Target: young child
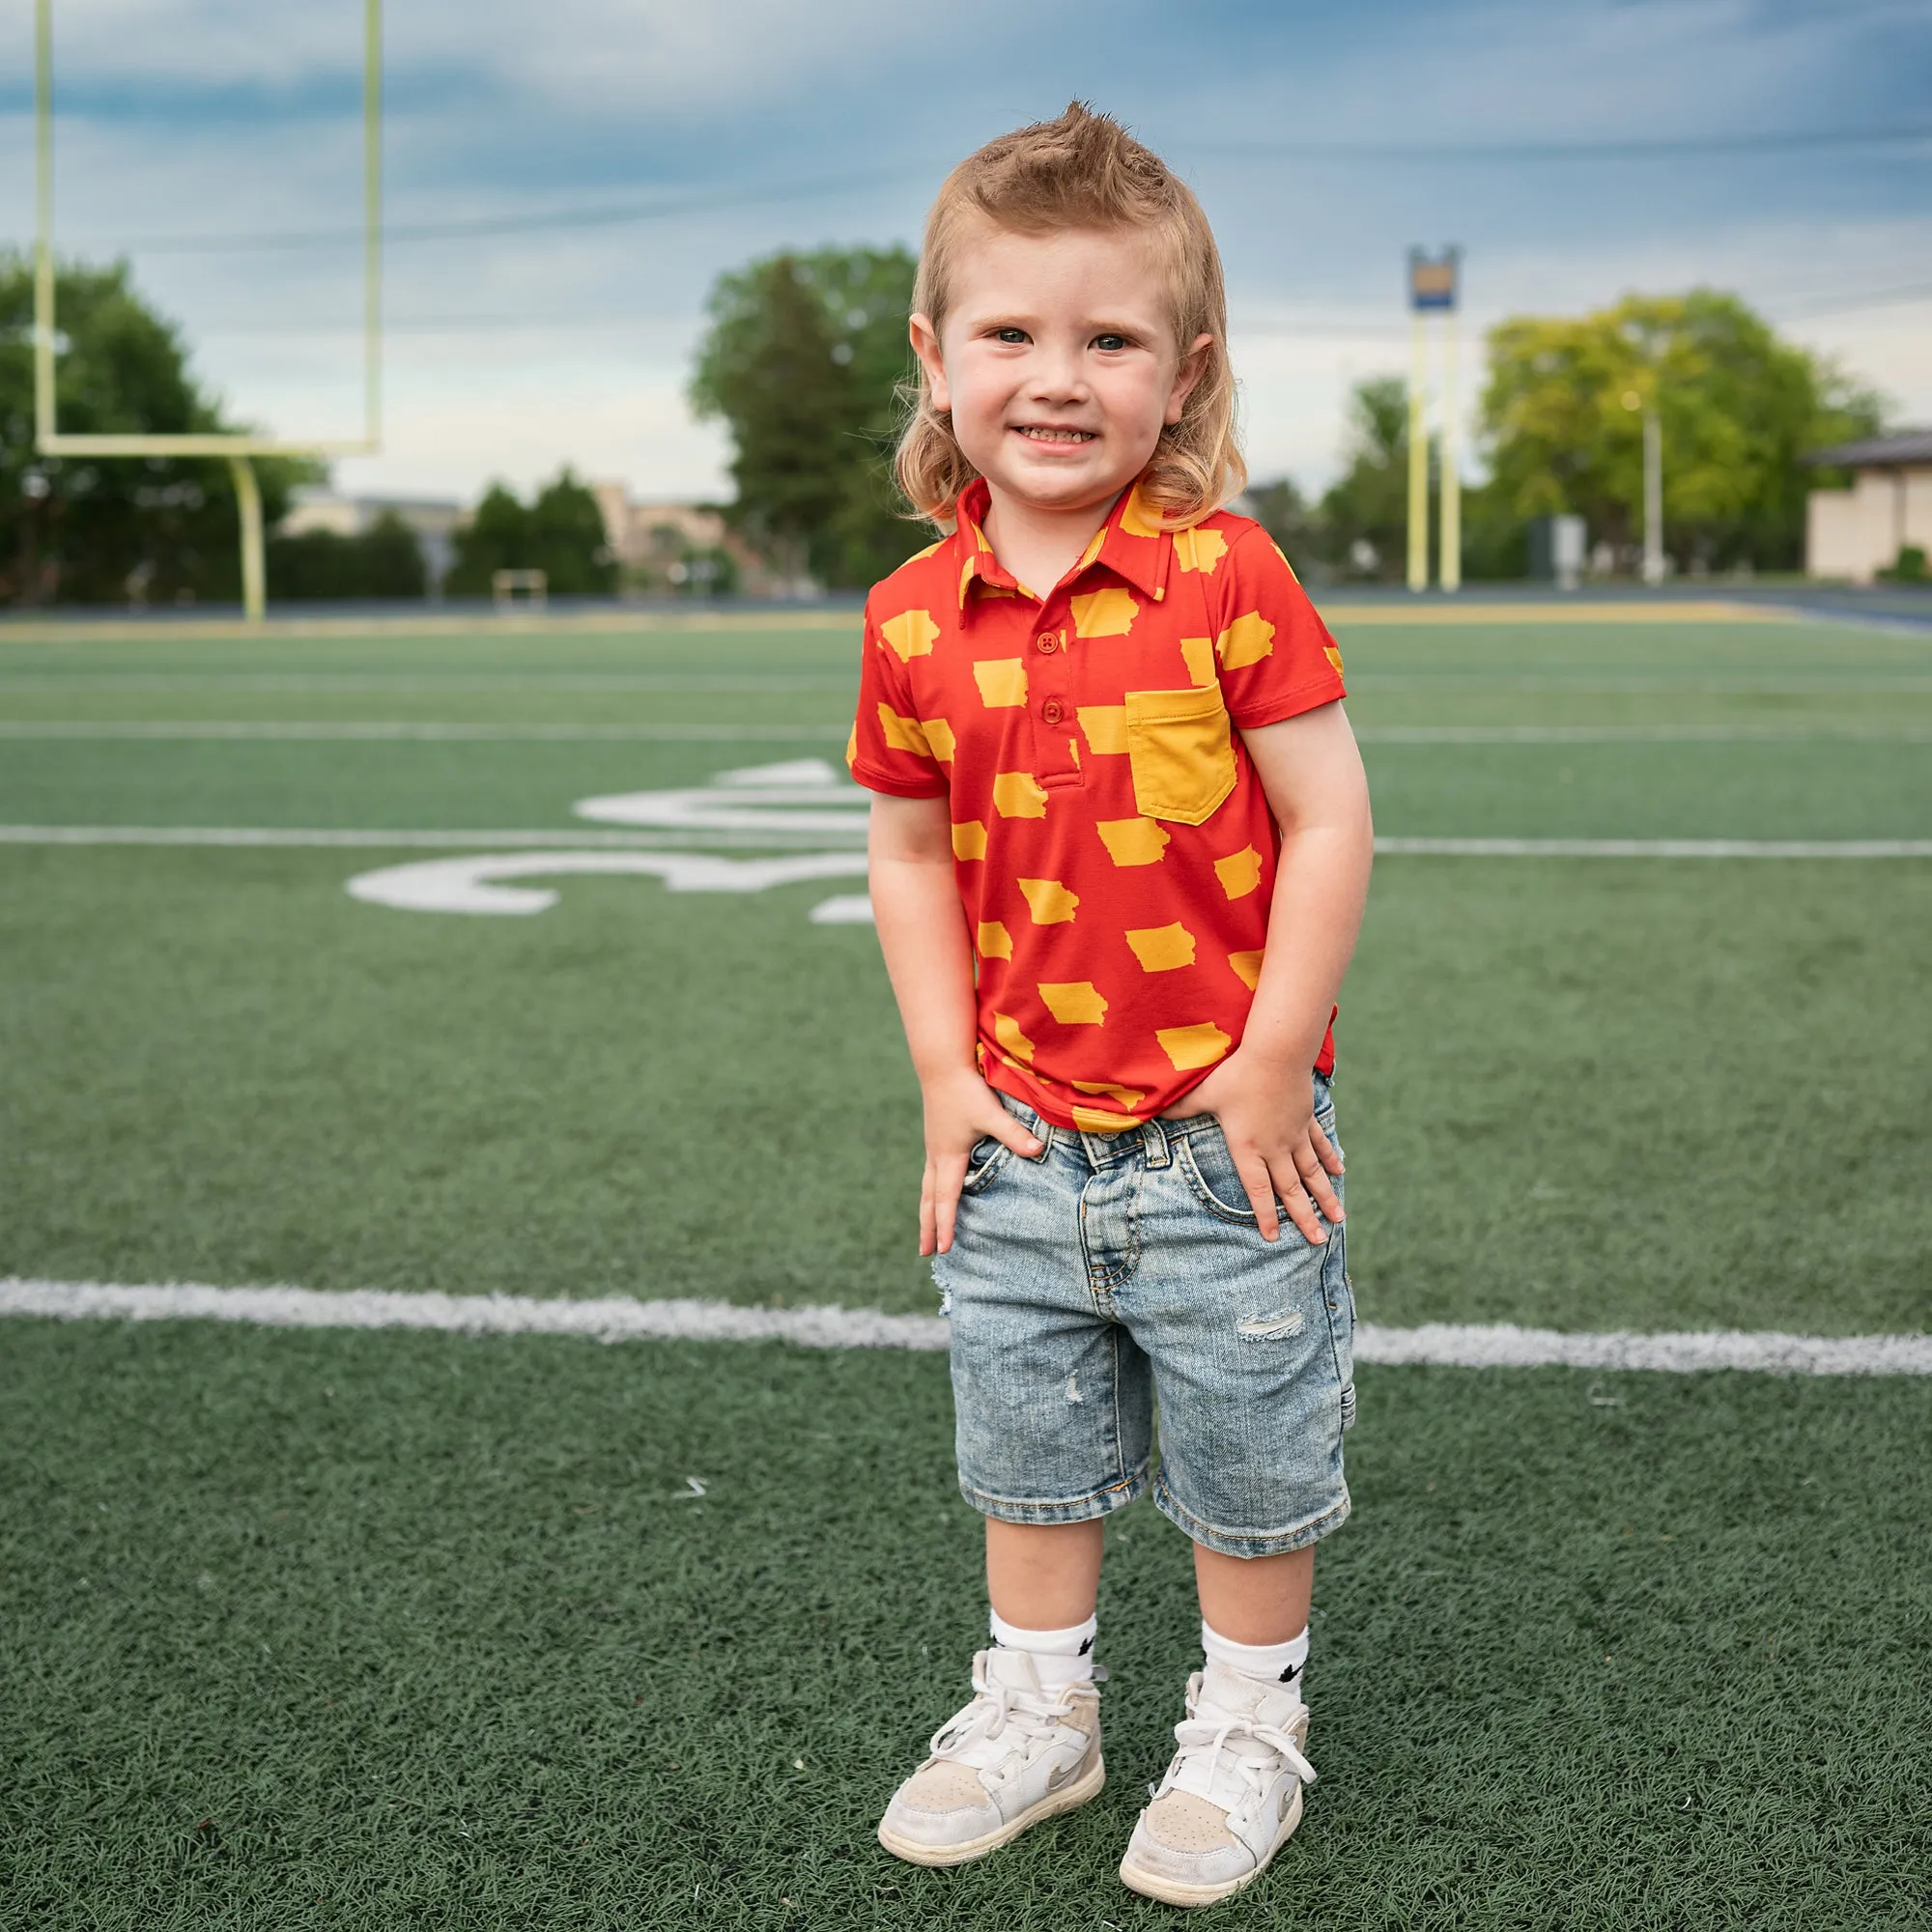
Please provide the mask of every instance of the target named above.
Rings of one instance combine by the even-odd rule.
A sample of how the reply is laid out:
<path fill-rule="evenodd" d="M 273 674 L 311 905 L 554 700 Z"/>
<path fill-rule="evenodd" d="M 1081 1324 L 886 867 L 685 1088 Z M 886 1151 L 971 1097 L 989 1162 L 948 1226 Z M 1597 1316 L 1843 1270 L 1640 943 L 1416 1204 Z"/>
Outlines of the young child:
<path fill-rule="evenodd" d="M 1364 901 L 1373 842 L 1335 646 L 1266 533 L 1217 506 L 1241 486 L 1221 270 L 1211 232 L 1190 192 L 1113 121 L 1078 106 L 983 147 L 950 175 L 928 218 L 911 325 L 922 387 L 897 463 L 910 500 L 950 532 L 877 586 L 868 601 L 851 772 L 872 793 L 870 886 L 880 937 L 924 1100 L 921 1238 L 949 1311 L 960 1488 L 985 1518 L 993 1646 L 974 1659 L 973 1699 L 940 1730 L 878 1827 L 885 1848 L 923 1865 L 961 1863 L 1094 1797 L 1103 1780 L 1093 1658 L 1103 1520 L 1149 1487 L 1154 1403 L 1161 1420 L 1155 1504 L 1193 1540 L 1206 1664 L 1189 1682 L 1177 1752 L 1124 1851 L 1122 1880 L 1171 1904 L 1210 1904 L 1253 1881 L 1296 1826 L 1311 1769 L 1301 1688 L 1315 1544 L 1347 1518 L 1342 1434 L 1352 1419 L 1351 1327 L 1328 1031 Z"/>

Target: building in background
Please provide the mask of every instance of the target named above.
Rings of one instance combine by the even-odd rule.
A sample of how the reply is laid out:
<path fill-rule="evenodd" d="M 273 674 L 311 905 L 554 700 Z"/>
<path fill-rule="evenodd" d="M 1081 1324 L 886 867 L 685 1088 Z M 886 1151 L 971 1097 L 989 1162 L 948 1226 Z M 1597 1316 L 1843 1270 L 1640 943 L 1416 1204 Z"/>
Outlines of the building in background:
<path fill-rule="evenodd" d="M 456 501 L 441 499 L 342 496 L 323 486 L 298 487 L 291 509 L 277 527 L 277 535 L 292 537 L 322 530 L 343 537 L 364 536 L 386 512 L 402 522 L 415 537 L 422 555 L 429 595 L 436 599 L 454 556 L 454 532 L 468 521 L 471 511 Z"/>
<path fill-rule="evenodd" d="M 685 501 L 633 500 L 624 482 L 610 480 L 590 484 L 604 518 L 608 544 L 622 567 L 627 590 L 677 594 L 740 594 L 757 597 L 789 597 L 814 594 L 773 572 L 713 506 Z"/>
<path fill-rule="evenodd" d="M 1882 573 L 1914 574 L 1909 552 L 1918 551 L 1917 575 L 1924 575 L 1926 554 L 1932 554 L 1932 428 L 1918 428 L 1861 440 L 1815 451 L 1803 459 L 1809 467 L 1850 469 L 1855 476 L 1851 489 L 1811 491 L 1807 501 L 1805 569 L 1810 577 L 1868 583 Z"/>

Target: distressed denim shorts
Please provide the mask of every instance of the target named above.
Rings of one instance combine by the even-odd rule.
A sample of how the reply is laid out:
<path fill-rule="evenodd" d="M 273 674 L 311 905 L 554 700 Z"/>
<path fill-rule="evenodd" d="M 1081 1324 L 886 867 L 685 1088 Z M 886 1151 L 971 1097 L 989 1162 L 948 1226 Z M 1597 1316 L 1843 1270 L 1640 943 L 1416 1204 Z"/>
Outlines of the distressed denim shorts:
<path fill-rule="evenodd" d="M 1215 1117 L 1208 1113 L 1103 1136 L 1051 1125 L 1005 1094 L 1006 1107 L 1046 1145 L 1031 1159 L 988 1137 L 973 1149 L 952 1250 L 933 1262 L 950 1324 L 959 1481 L 965 1497 L 987 1517 L 1043 1525 L 1099 1518 L 1134 1500 L 1150 1484 L 1157 1399 L 1161 1466 L 1151 1479 L 1156 1506 L 1200 1545 L 1238 1557 L 1274 1554 L 1310 1546 L 1347 1520 L 1342 1432 L 1353 1421 L 1352 1309 L 1343 1227 L 1317 1247 L 1284 1218 L 1278 1241 L 1263 1240 Z M 1332 1139 L 1336 1130 L 1328 1083 L 1315 1075 L 1316 1117 Z"/>

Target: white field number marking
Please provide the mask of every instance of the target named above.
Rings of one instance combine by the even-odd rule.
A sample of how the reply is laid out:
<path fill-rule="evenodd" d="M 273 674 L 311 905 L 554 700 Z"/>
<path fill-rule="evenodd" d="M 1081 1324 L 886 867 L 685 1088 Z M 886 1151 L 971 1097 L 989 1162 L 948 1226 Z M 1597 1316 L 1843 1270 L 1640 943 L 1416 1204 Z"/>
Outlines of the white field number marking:
<path fill-rule="evenodd" d="M 777 886 L 828 878 L 864 877 L 867 867 L 863 846 L 868 793 L 845 783 L 823 759 L 807 758 L 721 772 L 709 787 L 607 795 L 579 801 L 577 814 L 598 822 L 689 834 L 714 832 L 740 838 L 765 831 L 780 840 L 806 832 L 849 849 L 743 860 L 688 851 L 558 849 L 459 856 L 381 868 L 353 876 L 345 889 L 356 899 L 400 910 L 475 915 L 530 916 L 555 905 L 557 892 L 510 882 L 540 877 L 635 875 L 658 877 L 669 891 L 681 893 L 756 893 Z M 810 917 L 816 923 L 870 923 L 870 902 L 864 894 L 836 896 L 814 907 Z"/>

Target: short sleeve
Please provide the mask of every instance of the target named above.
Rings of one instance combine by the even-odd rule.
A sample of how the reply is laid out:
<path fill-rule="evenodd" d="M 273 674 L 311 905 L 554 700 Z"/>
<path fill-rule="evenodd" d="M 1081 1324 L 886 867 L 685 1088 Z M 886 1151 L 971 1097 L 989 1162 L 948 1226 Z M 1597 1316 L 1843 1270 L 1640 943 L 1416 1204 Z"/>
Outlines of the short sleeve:
<path fill-rule="evenodd" d="M 1345 697 L 1341 653 L 1287 561 L 1264 529 L 1255 525 L 1236 540 L 1214 584 L 1219 629 L 1214 640 L 1218 679 L 1231 719 L 1238 728 L 1260 728 Z"/>
<path fill-rule="evenodd" d="M 889 644 L 867 609 L 866 619 L 857 714 L 845 755 L 853 780 L 868 790 L 905 798 L 936 798 L 950 795 L 950 783 L 918 715 L 906 661 Z"/>

